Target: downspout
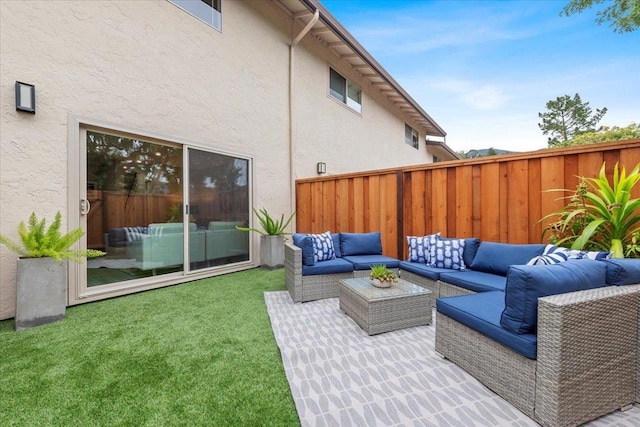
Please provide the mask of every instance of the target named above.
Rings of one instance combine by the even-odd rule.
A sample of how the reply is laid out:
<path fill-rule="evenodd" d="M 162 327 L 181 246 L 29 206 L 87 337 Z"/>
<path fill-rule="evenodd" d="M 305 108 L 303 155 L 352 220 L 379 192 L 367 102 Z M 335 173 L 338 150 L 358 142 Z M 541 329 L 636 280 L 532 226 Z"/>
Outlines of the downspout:
<path fill-rule="evenodd" d="M 293 98 L 294 92 L 294 67 L 295 47 L 317 22 L 319 18 L 319 10 L 316 9 L 312 18 L 303 29 L 295 38 L 292 42 L 290 47 L 289 80 L 289 158 L 290 180 L 290 212 L 294 213 L 296 204 L 295 177 L 295 162 L 294 155 L 295 151 L 294 130 Z M 292 227 L 295 230 L 296 223 L 295 218 Z"/>

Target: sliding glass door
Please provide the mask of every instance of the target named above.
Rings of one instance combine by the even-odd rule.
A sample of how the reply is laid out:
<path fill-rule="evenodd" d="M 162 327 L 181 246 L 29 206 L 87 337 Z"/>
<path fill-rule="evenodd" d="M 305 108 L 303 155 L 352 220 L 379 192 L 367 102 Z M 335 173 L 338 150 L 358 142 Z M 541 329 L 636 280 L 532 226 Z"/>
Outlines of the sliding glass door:
<path fill-rule="evenodd" d="M 184 276 L 189 273 L 250 260 L 249 233 L 237 230 L 235 226 L 247 226 L 250 217 L 249 160 L 193 148 L 172 142 L 108 132 L 87 129 L 80 132 L 84 156 L 82 164 L 85 171 L 81 184 L 82 227 L 86 229 L 86 247 L 106 251 L 106 256 L 88 260 L 84 277 L 85 289 L 97 289 L 103 285 L 128 287 L 139 283 L 147 284 Z"/>

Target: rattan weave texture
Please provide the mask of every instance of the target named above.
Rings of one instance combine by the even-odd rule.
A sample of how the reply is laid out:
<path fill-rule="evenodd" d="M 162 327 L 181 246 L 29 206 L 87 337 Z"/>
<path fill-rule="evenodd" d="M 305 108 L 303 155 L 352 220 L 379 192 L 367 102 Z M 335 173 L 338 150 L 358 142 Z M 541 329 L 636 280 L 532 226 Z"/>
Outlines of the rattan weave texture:
<path fill-rule="evenodd" d="M 573 426 L 592 420 L 634 402 L 636 398 L 636 378 L 638 342 L 638 290 L 621 287 L 608 287 L 539 298 L 538 334 L 538 360 L 528 359 L 440 313 L 437 314 L 435 347 L 437 352 L 457 364 L 505 399 L 544 426 Z"/>
<path fill-rule="evenodd" d="M 356 321 L 358 325 L 370 335 L 382 333 L 404 328 L 432 324 L 432 303 L 433 295 L 431 291 L 403 280 L 400 280 L 389 288 L 378 289 L 373 286 L 368 278 L 354 278 L 341 281 L 339 286 L 340 292 L 340 309 Z"/>

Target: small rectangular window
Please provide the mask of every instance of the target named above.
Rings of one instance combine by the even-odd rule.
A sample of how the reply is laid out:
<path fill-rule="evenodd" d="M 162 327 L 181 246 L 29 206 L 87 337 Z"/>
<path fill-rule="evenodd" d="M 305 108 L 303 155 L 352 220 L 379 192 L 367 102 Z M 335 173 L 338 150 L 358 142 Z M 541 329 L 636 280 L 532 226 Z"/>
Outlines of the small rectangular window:
<path fill-rule="evenodd" d="M 418 149 L 419 147 L 419 135 L 418 131 L 417 131 L 411 127 L 409 125 L 405 124 L 405 143 L 413 147 L 413 148 Z"/>
<path fill-rule="evenodd" d="M 209 25 L 218 30 L 221 30 L 221 0 L 168 0 L 172 3 Z"/>
<path fill-rule="evenodd" d="M 332 68 L 330 68 L 330 88 L 329 92 L 331 96 L 348 106 L 359 113 L 361 113 L 362 106 L 361 95 L 361 89 L 351 82 L 346 79 Z"/>

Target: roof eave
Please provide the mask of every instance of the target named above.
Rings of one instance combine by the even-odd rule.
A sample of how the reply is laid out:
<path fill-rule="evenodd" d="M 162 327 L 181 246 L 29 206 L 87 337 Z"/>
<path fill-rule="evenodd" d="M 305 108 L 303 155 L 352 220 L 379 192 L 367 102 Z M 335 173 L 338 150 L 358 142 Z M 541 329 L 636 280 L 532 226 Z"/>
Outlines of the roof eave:
<path fill-rule="evenodd" d="M 427 120 L 438 133 L 432 136 L 446 137 L 446 132 L 435 121 L 400 85 L 366 50 L 337 20 L 318 0 L 298 0 L 313 13 L 317 9 L 320 13 L 320 19 L 346 44 L 385 81 L 396 91 L 421 115 Z"/>
<path fill-rule="evenodd" d="M 461 156 L 450 148 L 445 142 L 427 140 L 426 144 L 429 151 L 441 160 L 445 161 L 452 160 L 460 160 Z"/>

